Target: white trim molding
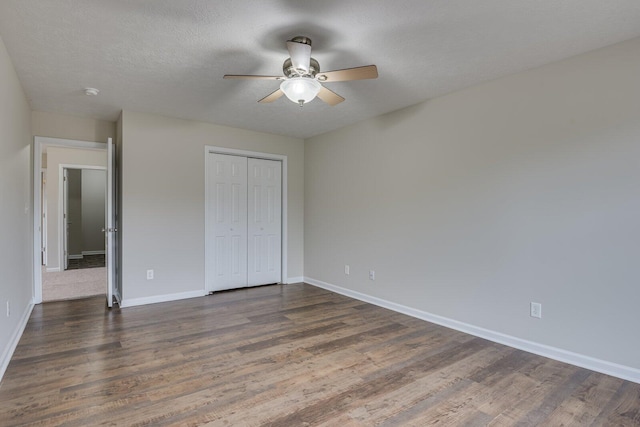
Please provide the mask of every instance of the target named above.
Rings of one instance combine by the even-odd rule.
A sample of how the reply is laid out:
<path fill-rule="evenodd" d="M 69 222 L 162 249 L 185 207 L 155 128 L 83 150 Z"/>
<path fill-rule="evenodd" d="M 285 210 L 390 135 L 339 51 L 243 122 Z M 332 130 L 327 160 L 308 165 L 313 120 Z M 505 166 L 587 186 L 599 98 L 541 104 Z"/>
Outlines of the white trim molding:
<path fill-rule="evenodd" d="M 123 299 L 120 304 L 120 308 L 130 307 L 144 305 L 157 303 L 174 301 L 191 298 L 200 297 L 207 295 L 208 293 L 203 290 L 197 290 L 193 291 L 190 291 L 179 293 L 159 295 L 146 297 L 127 299 Z"/>
<path fill-rule="evenodd" d="M 304 282 L 304 277 L 300 276 L 301 277 L 292 277 L 288 278 L 285 284 L 290 284 Z"/>
<path fill-rule="evenodd" d="M 4 350 L 0 359 L 0 382 L 4 375 L 21 337 L 22 336 L 34 307 L 34 303 L 30 302 L 27 306 L 10 340 L 8 346 Z"/>
<path fill-rule="evenodd" d="M 96 250 L 92 251 L 82 251 L 82 256 L 95 255 L 105 255 L 105 250 Z"/>
<path fill-rule="evenodd" d="M 609 375 L 640 384 L 640 369 L 614 363 L 577 353 L 554 347 L 526 340 L 448 318 L 372 296 L 311 278 L 305 277 L 304 282 L 327 290 L 423 320 L 514 348 L 594 371 Z"/>
<path fill-rule="evenodd" d="M 50 267 L 52 268 L 47 267 L 46 270 L 47 273 L 54 272 L 61 272 L 60 267 Z M 42 301 L 38 301 L 38 303 L 40 302 Z M 40 286 L 41 288 L 41 283 Z"/>
<path fill-rule="evenodd" d="M 86 256 L 95 255 L 104 255 L 106 254 L 105 250 L 95 250 L 91 251 L 82 251 L 81 254 L 72 254 L 68 255 L 69 260 L 70 259 L 83 259 L 85 255 Z"/>

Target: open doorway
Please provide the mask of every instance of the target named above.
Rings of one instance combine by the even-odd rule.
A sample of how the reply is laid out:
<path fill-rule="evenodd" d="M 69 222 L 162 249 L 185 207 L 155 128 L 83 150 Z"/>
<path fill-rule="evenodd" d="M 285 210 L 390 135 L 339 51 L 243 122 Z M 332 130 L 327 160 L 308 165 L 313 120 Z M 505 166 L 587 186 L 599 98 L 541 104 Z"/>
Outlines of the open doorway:
<path fill-rule="evenodd" d="M 61 231 L 57 236 L 49 232 L 46 240 L 51 244 L 59 243 L 60 247 L 57 252 L 61 258 L 58 263 L 60 269 L 53 267 L 56 263 L 51 259 L 45 259 L 46 266 L 42 274 L 42 297 L 44 302 L 80 298 L 99 295 L 106 295 L 107 274 L 105 260 L 105 239 L 106 167 L 71 164 L 59 164 L 55 162 L 51 167 L 58 165 L 59 214 L 57 218 L 57 229 Z M 98 163 L 103 160 L 93 152 L 85 153 L 84 158 L 91 159 Z M 56 159 L 68 159 L 69 150 L 58 151 Z M 84 154 L 74 150 L 71 154 L 78 158 Z M 43 205 L 43 211 L 47 208 Z"/>
<path fill-rule="evenodd" d="M 40 182 L 33 187 L 38 194 L 34 199 L 38 230 L 34 244 L 39 262 L 34 275 L 34 299 L 36 303 L 49 301 L 71 299 L 108 294 L 107 278 L 108 274 L 105 264 L 106 251 L 105 222 L 108 153 L 107 144 L 36 137 L 34 156 Z"/>
<path fill-rule="evenodd" d="M 64 230 L 63 237 L 63 244 L 64 270 L 72 270 L 105 267 L 105 238 L 104 231 L 105 227 L 106 191 L 106 168 L 63 167 L 63 216 L 59 219 Z"/>

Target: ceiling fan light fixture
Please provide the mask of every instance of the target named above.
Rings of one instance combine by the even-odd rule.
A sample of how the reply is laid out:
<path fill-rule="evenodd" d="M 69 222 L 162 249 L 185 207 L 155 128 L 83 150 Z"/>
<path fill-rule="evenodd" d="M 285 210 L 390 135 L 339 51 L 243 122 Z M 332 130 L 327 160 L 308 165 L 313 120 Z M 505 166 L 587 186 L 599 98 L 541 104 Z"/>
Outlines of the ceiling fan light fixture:
<path fill-rule="evenodd" d="M 303 36 L 299 36 L 287 41 L 287 47 L 290 57 L 285 60 L 282 67 L 283 76 L 251 75 L 223 75 L 224 79 L 273 80 L 281 81 L 280 88 L 259 100 L 261 104 L 271 103 L 280 98 L 284 95 L 299 106 L 303 106 L 317 97 L 330 106 L 334 106 L 344 101 L 344 98 L 321 84 L 325 82 L 330 83 L 378 78 L 377 67 L 373 65 L 320 72 L 320 66 L 317 60 L 311 57 L 311 40 Z"/>
<path fill-rule="evenodd" d="M 282 82 L 280 88 L 285 95 L 293 102 L 298 104 L 301 106 L 309 102 L 315 98 L 323 86 L 314 79 L 307 77 L 293 77 Z"/>

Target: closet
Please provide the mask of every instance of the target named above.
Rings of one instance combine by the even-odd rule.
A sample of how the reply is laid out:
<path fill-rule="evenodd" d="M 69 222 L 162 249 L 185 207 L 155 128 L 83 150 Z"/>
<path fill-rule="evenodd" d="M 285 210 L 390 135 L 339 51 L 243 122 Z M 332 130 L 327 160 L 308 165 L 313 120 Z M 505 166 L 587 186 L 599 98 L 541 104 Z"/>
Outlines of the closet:
<path fill-rule="evenodd" d="M 282 248 L 282 162 L 278 161 L 234 155 L 214 153 L 207 153 L 207 237 L 206 263 L 209 270 L 207 289 L 213 291 L 255 286 L 281 282 Z"/>

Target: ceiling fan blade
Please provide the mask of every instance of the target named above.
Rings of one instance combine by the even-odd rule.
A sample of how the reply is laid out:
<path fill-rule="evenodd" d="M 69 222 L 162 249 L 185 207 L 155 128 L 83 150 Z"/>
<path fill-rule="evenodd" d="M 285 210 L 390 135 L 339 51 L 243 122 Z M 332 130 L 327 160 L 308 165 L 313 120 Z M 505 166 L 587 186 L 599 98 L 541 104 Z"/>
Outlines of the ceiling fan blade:
<path fill-rule="evenodd" d="M 318 73 L 316 77 L 321 82 L 334 82 L 358 80 L 369 79 L 373 79 L 378 77 L 377 67 L 374 65 L 368 65 L 370 66 L 365 66 L 345 69 L 323 72 Z"/>
<path fill-rule="evenodd" d="M 275 90 L 275 91 L 263 98 L 258 101 L 260 103 L 269 103 L 274 101 L 278 99 L 284 95 L 284 92 L 280 89 Z"/>
<path fill-rule="evenodd" d="M 226 79 L 248 79 L 269 80 L 283 80 L 286 79 L 282 76 L 274 76 L 252 75 L 224 75 L 223 78 Z"/>
<path fill-rule="evenodd" d="M 287 41 L 287 47 L 294 69 L 304 71 L 305 74 L 309 72 L 310 65 L 311 45 L 294 41 Z"/>
<path fill-rule="evenodd" d="M 329 105 L 334 106 L 344 101 L 346 99 L 341 96 L 330 90 L 324 87 L 322 87 L 316 96 Z"/>

